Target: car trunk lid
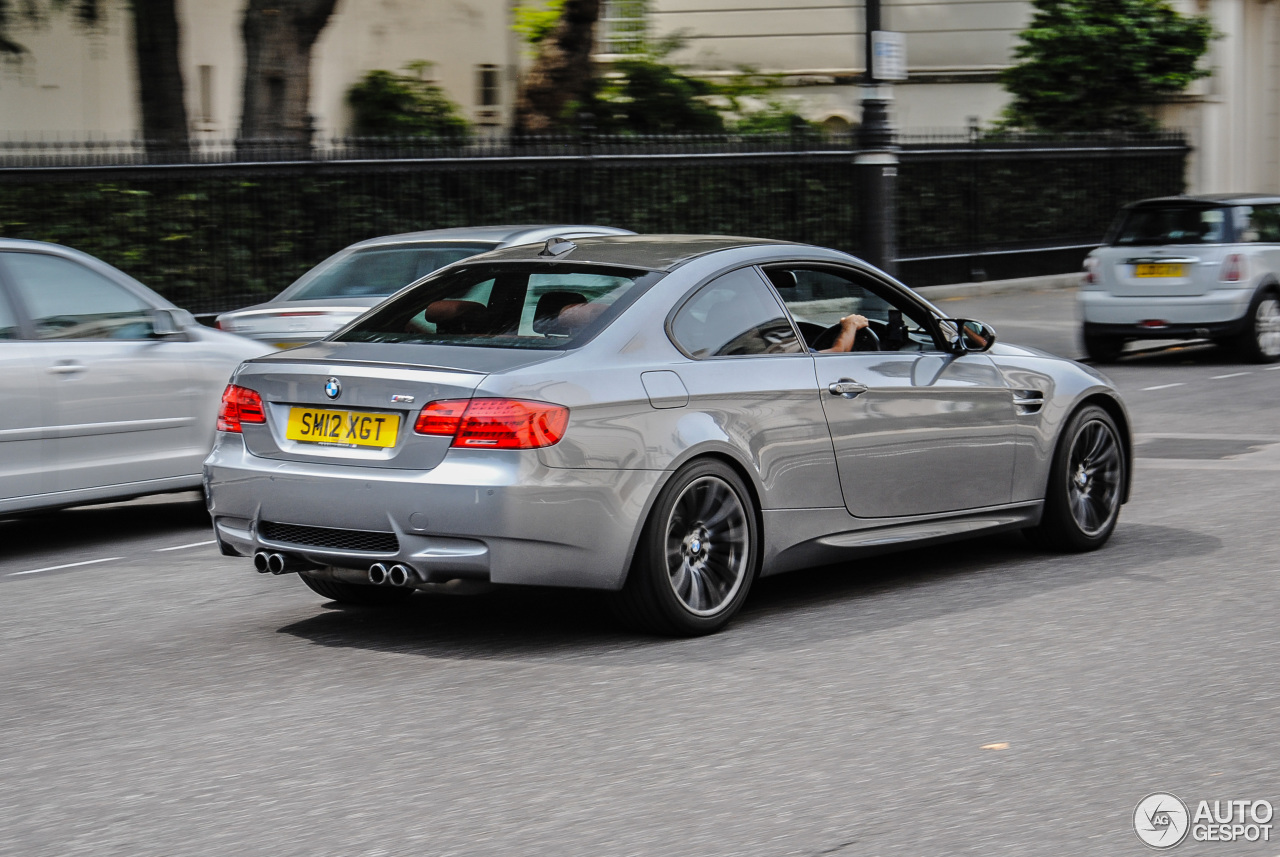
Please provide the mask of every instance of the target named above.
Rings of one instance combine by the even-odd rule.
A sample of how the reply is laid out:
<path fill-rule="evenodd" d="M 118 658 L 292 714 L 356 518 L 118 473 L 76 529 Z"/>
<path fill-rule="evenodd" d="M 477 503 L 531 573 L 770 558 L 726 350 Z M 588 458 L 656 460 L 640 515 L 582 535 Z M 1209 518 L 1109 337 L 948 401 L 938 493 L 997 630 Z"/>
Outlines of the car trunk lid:
<path fill-rule="evenodd" d="M 489 349 L 439 348 L 379 344 L 375 349 L 363 344 L 321 343 L 245 363 L 234 382 L 257 392 L 263 400 L 266 424 L 244 424 L 243 435 L 247 447 L 253 455 L 270 459 L 394 469 L 430 470 L 441 462 L 451 446 L 451 437 L 418 435 L 413 426 L 422 407 L 433 400 L 470 399 L 478 386 L 490 373 L 555 358 L 558 352 L 533 354 Z M 430 350 L 449 353 L 425 355 Z"/>

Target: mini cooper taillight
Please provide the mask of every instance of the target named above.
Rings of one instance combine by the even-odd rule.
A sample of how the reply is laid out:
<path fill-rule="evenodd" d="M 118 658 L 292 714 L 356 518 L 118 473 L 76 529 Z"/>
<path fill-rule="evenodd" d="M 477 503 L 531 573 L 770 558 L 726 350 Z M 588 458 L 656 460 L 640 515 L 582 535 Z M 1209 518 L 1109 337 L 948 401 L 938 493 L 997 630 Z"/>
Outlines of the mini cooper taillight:
<path fill-rule="evenodd" d="M 1226 256 L 1222 264 L 1219 279 L 1223 282 L 1228 282 L 1233 283 L 1240 282 L 1246 279 L 1245 272 L 1245 262 L 1244 258 L 1241 254 L 1233 253 Z"/>
<path fill-rule="evenodd" d="M 478 398 L 469 400 L 441 400 L 428 403 L 421 410 L 415 424 L 415 432 L 425 435 L 452 436 L 452 447 L 486 449 L 535 449 L 553 445 L 563 437 L 568 421 L 569 410 L 565 407 L 543 402 L 498 398 Z"/>
<path fill-rule="evenodd" d="M 232 384 L 224 390 L 217 420 L 217 429 L 221 431 L 241 433 L 243 423 L 256 424 L 265 423 L 265 415 L 261 398 L 257 392 Z"/>
<path fill-rule="evenodd" d="M 1099 263 L 1097 258 L 1093 257 L 1085 257 L 1084 264 L 1083 284 L 1087 286 L 1097 285 L 1099 281 L 1097 269 Z"/>

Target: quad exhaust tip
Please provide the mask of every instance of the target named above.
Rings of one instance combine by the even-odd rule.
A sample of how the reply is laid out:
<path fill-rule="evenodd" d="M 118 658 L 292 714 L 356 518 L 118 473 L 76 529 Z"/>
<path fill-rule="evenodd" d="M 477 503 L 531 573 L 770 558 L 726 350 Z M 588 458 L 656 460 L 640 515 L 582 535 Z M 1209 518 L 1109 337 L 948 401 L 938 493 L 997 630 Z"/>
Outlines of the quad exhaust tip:
<path fill-rule="evenodd" d="M 409 566 L 399 563 L 388 566 L 380 562 L 371 564 L 368 573 L 368 581 L 374 585 L 388 585 L 400 587 L 417 585 L 420 581 L 417 572 Z"/>
<path fill-rule="evenodd" d="M 267 551 L 258 550 L 253 557 L 253 563 L 256 570 L 260 573 L 269 573 L 269 555 Z"/>
<path fill-rule="evenodd" d="M 283 553 L 260 550 L 255 552 L 253 559 L 255 569 L 260 573 L 269 573 L 280 575 L 316 568 L 317 566 L 303 558 Z"/>

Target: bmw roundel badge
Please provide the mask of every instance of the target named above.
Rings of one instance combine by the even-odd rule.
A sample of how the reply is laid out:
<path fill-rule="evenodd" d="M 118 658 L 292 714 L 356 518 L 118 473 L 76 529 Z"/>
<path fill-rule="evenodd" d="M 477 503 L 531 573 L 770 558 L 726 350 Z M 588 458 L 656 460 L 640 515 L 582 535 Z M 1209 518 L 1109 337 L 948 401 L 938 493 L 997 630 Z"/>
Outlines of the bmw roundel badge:
<path fill-rule="evenodd" d="M 341 392 L 341 385 L 338 379 L 334 377 L 331 377 L 326 381 L 324 389 L 325 393 L 330 399 L 334 399 L 338 398 Z"/>

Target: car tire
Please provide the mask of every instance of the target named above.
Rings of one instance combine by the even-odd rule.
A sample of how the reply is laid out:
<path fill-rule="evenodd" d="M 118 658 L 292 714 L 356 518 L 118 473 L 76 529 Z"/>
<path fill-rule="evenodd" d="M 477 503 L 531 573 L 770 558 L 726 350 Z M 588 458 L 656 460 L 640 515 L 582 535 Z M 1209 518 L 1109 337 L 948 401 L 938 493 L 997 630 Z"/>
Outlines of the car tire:
<path fill-rule="evenodd" d="M 1280 292 L 1273 285 L 1258 291 L 1251 302 L 1246 318 L 1246 327 L 1237 340 L 1239 354 L 1246 360 L 1255 363 L 1273 363 L 1280 359 Z"/>
<path fill-rule="evenodd" d="M 1102 407 L 1088 404 L 1076 412 L 1068 421 L 1054 452 L 1040 525 L 1025 531 L 1030 541 L 1038 546 L 1065 552 L 1082 552 L 1094 550 L 1105 544 L 1114 530 L 1124 496 L 1129 463 L 1116 421 Z"/>
<path fill-rule="evenodd" d="M 1093 363 L 1104 364 L 1114 363 L 1119 359 L 1123 352 L 1125 340 L 1119 337 L 1085 333 L 1083 337 L 1083 344 L 1086 355 Z"/>
<path fill-rule="evenodd" d="M 299 575 L 305 585 L 318 594 L 333 601 L 343 604 L 363 606 L 389 606 L 403 603 L 413 594 L 414 589 L 406 587 L 378 586 L 370 584 L 355 584 L 314 576 L 304 572 Z"/>
<path fill-rule="evenodd" d="M 745 600 L 761 563 L 760 523 L 751 494 L 737 473 L 725 463 L 712 459 L 700 459 L 678 470 L 660 491 L 644 527 L 624 588 L 617 596 L 618 613 L 628 624 L 653 633 L 669 636 L 698 636 L 716 632 L 731 620 Z"/>

